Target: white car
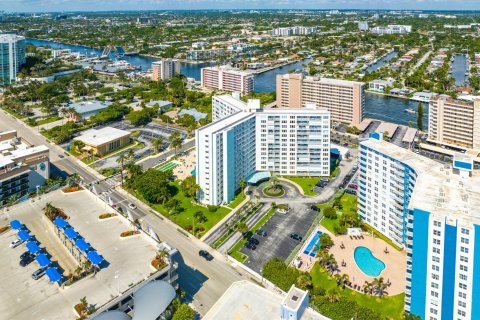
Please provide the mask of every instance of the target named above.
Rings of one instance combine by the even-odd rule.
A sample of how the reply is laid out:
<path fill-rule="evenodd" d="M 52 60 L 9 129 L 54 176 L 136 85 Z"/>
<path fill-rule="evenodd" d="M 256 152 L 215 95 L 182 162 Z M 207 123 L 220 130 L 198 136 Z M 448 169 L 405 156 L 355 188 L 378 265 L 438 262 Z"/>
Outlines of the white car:
<path fill-rule="evenodd" d="M 17 239 L 11 242 L 10 244 L 10 248 L 15 248 L 24 242 L 24 241 L 18 238 Z"/>
<path fill-rule="evenodd" d="M 137 208 L 135 204 L 131 203 L 127 205 L 129 206 L 128 207 L 133 210 L 135 210 Z"/>

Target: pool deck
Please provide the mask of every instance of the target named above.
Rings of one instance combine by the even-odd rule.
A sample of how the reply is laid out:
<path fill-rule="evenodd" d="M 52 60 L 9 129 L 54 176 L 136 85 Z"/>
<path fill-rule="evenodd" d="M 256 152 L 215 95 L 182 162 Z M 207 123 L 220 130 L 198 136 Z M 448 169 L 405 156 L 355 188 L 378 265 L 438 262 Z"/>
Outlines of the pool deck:
<path fill-rule="evenodd" d="M 406 252 L 397 250 L 382 240 L 378 238 L 373 237 L 369 234 L 363 232 L 363 239 L 351 239 L 349 235 L 337 236 L 332 236 L 335 245 L 330 248 L 329 253 L 333 254 L 338 264 L 339 273 L 343 273 L 348 274 L 352 283 L 358 285 L 363 286 L 365 281 L 372 282 L 374 278 L 368 276 L 362 272 L 356 264 L 354 258 L 354 252 L 356 247 L 361 246 L 367 247 L 375 257 L 383 261 L 386 266 L 380 275 L 385 281 L 389 280 L 392 284 L 387 288 L 388 295 L 394 295 L 399 294 L 405 291 L 406 261 Z M 340 246 L 343 242 L 345 248 L 341 250 Z M 346 266 L 342 267 L 342 261 L 346 262 Z M 383 252 L 387 247 L 389 253 Z"/>

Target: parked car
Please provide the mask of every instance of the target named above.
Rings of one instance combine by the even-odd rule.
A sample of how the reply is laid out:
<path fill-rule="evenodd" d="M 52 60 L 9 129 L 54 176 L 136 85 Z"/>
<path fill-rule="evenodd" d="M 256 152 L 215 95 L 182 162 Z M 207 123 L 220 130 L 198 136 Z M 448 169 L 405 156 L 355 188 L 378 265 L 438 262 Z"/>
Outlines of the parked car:
<path fill-rule="evenodd" d="M 291 238 L 298 241 L 302 241 L 303 239 L 303 237 L 298 234 L 294 233 L 293 232 L 290 236 Z"/>
<path fill-rule="evenodd" d="M 21 260 L 30 255 L 32 254 L 28 251 L 25 251 L 27 252 L 22 253 L 20 257 L 20 261 Z"/>
<path fill-rule="evenodd" d="M 248 239 L 248 242 L 255 244 L 253 245 L 257 245 L 259 244 L 259 240 L 255 238 L 252 237 Z"/>
<path fill-rule="evenodd" d="M 47 268 L 45 267 L 41 267 L 43 268 L 38 269 L 32 273 L 32 278 L 35 280 L 37 280 L 41 278 L 45 273 Z"/>
<path fill-rule="evenodd" d="M 34 261 L 34 255 L 28 255 L 28 256 L 21 260 L 20 261 L 19 265 L 23 267 L 27 266 L 29 264 Z"/>
<path fill-rule="evenodd" d="M 24 242 L 24 241 L 18 238 L 17 239 L 11 242 L 10 244 L 10 248 L 15 248 Z"/>
<path fill-rule="evenodd" d="M 266 237 L 267 236 L 267 232 L 266 231 L 262 229 L 258 229 L 256 232 L 256 234 L 262 236 L 262 237 Z"/>
<path fill-rule="evenodd" d="M 358 185 L 354 184 L 349 184 L 348 187 L 355 190 L 358 188 Z"/>
<path fill-rule="evenodd" d="M 129 203 L 128 206 L 130 209 L 135 210 L 137 208 L 135 204 L 131 203 Z"/>
<path fill-rule="evenodd" d="M 208 261 L 210 261 L 214 259 L 214 257 L 205 250 L 200 250 L 199 252 L 199 256 L 205 257 L 204 258 Z"/>
<path fill-rule="evenodd" d="M 243 246 L 249 249 L 254 250 L 256 249 L 256 245 L 250 242 L 248 242 Z"/>
<path fill-rule="evenodd" d="M 322 211 L 319 209 L 321 208 L 319 208 L 315 205 L 311 205 L 311 210 L 318 212 Z"/>

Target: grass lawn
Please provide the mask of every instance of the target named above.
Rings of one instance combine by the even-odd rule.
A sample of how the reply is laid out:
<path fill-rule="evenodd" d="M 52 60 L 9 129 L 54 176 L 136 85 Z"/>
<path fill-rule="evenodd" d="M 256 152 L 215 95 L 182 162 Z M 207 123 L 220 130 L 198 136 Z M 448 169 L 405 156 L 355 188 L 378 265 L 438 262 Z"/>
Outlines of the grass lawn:
<path fill-rule="evenodd" d="M 37 125 L 41 125 L 49 123 L 60 120 L 63 118 L 59 116 L 50 116 L 52 117 L 47 117 L 37 121 Z"/>
<path fill-rule="evenodd" d="M 233 209 L 237 207 L 246 197 L 244 192 L 243 191 L 241 192 L 235 196 L 235 198 L 228 204 L 228 208 L 229 207 Z"/>
<path fill-rule="evenodd" d="M 336 213 L 340 214 L 344 212 L 347 213 L 353 213 L 357 211 L 357 198 L 356 196 L 344 193 L 340 198 L 340 202 L 342 206 L 342 210 Z M 335 220 L 330 219 L 326 218 L 322 218 L 321 225 L 334 234 L 335 226 L 339 227 L 339 217 Z M 317 205 L 322 211 L 326 208 L 331 207 L 334 201 L 329 201 L 329 202 L 322 204 Z"/>
<path fill-rule="evenodd" d="M 286 177 L 281 177 L 284 179 L 289 180 L 297 184 L 302 188 L 304 195 L 309 196 L 313 196 L 317 195 L 317 193 L 311 190 L 316 184 L 320 179 L 320 177 L 293 177 L 290 176 Z"/>
<path fill-rule="evenodd" d="M 352 299 L 362 306 L 367 307 L 377 312 L 390 319 L 399 319 L 403 312 L 404 304 L 404 293 L 393 296 L 389 296 L 381 298 L 364 294 L 354 291 L 347 287 L 344 289 L 338 287 L 341 294 L 346 298 Z M 327 291 L 337 287 L 336 281 L 325 272 L 322 269 L 316 262 L 310 273 L 314 286 L 323 288 Z"/>
<path fill-rule="evenodd" d="M 193 215 L 196 211 L 200 211 L 205 215 L 208 220 L 203 223 L 195 223 L 195 228 L 204 228 L 204 230 L 198 233 L 201 236 L 215 225 L 231 211 L 230 209 L 224 207 L 220 207 L 214 212 L 210 212 L 206 207 L 194 204 L 191 198 L 186 197 L 184 193 L 181 190 L 177 182 L 172 182 L 171 185 L 177 188 L 178 191 L 174 197 L 181 202 L 180 207 L 184 209 L 180 213 L 173 215 L 169 215 L 167 210 L 162 204 L 148 204 L 154 209 L 184 229 L 192 233 L 193 223 Z M 148 203 L 138 195 L 136 195 L 146 203 Z"/>

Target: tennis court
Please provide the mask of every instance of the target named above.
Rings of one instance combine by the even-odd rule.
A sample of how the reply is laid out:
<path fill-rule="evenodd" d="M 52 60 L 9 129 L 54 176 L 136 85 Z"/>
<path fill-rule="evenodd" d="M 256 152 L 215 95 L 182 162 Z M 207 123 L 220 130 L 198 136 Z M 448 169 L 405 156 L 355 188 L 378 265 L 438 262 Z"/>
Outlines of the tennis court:
<path fill-rule="evenodd" d="M 180 165 L 176 162 L 174 161 L 168 161 L 170 162 L 163 163 L 156 167 L 156 169 L 163 172 L 167 171 L 172 170 L 175 168 L 179 166 Z"/>

